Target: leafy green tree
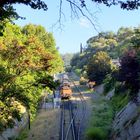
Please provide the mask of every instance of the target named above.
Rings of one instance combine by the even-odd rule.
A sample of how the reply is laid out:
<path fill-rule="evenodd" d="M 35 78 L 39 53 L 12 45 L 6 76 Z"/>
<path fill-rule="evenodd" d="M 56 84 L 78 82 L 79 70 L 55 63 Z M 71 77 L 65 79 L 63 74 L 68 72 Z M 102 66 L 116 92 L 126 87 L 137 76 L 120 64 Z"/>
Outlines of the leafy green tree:
<path fill-rule="evenodd" d="M 75 54 L 74 54 L 72 59 L 71 60 L 70 64 L 71 64 L 72 67 L 77 66 L 80 60 L 80 58 L 79 53 Z"/>
<path fill-rule="evenodd" d="M 98 52 L 94 55 L 93 56 L 90 60 L 87 66 L 87 71 L 88 79 L 91 81 L 96 81 L 97 84 L 100 84 L 102 82 L 106 75 L 110 73 L 111 71 L 112 64 L 111 61 L 110 57 L 108 56 L 106 52 L 101 52 L 103 51 L 99 52 Z"/>
<path fill-rule="evenodd" d="M 99 33 L 97 36 L 91 37 L 91 38 L 87 40 L 87 46 L 88 46 L 86 50 L 85 51 L 87 54 L 91 56 L 99 51 L 103 51 L 107 52 L 110 56 L 110 57 L 114 58 L 118 57 L 116 56 L 117 54 L 115 53 L 116 49 L 116 48 L 118 44 L 116 35 L 112 32 L 103 32 Z"/>
<path fill-rule="evenodd" d="M 39 0 L 33 0 L 35 1 L 29 0 L 23 0 L 25 1 L 21 0 L 1 0 L 0 3 L 0 20 L 2 20 L 6 18 L 20 18 L 20 17 L 16 12 L 12 5 L 17 3 L 18 4 L 23 4 L 29 6 L 34 9 L 41 9 L 46 10 L 48 9 L 47 6 L 43 1 Z"/>
<path fill-rule="evenodd" d="M 14 125 L 14 118 L 20 119 L 22 112 L 18 108 L 19 106 L 23 106 L 23 108 L 30 110 L 31 118 L 35 115 L 40 97 L 41 97 L 41 92 L 43 88 L 48 88 L 52 91 L 57 85 L 53 81 L 52 75 L 57 72 L 60 72 L 63 68 L 63 62 L 55 46 L 55 42 L 53 36 L 46 32 L 44 28 L 40 26 L 32 25 L 28 25 L 23 28 L 7 23 L 3 34 L 0 38 L 0 78 L 1 76 L 0 83 L 0 105 L 1 103 L 0 112 L 0 130 L 10 127 Z M 11 115 L 9 120 L 7 113 Z M 13 102 L 18 106 L 16 108 Z M 50 43 L 43 43 L 48 42 Z"/>
<path fill-rule="evenodd" d="M 133 28 L 129 27 L 130 28 L 126 27 L 128 28 L 122 27 L 118 29 L 117 34 L 118 41 L 120 42 L 125 41 L 123 40 L 127 38 L 128 39 L 132 36 L 134 31 L 133 32 Z"/>
<path fill-rule="evenodd" d="M 134 28 L 134 34 L 131 39 L 132 47 L 136 48 L 134 49 L 140 48 L 140 27 L 136 28 Z"/>
<path fill-rule="evenodd" d="M 36 25 L 31 24 L 24 26 L 22 30 L 23 33 L 29 37 L 33 37 L 34 36 L 38 38 L 40 42 L 44 47 L 46 51 L 47 53 L 48 51 L 48 57 L 52 58 L 51 59 L 49 62 L 49 65 L 52 67 L 48 67 L 48 71 L 52 74 L 57 73 L 55 72 L 63 71 L 63 65 L 64 65 L 61 57 L 58 51 L 55 47 L 56 46 L 54 37 L 53 37 L 52 33 L 49 33 L 45 31 L 45 28 L 39 25 L 38 26 Z M 44 64 L 48 64 L 45 61 L 44 57 L 42 60 L 44 59 Z"/>

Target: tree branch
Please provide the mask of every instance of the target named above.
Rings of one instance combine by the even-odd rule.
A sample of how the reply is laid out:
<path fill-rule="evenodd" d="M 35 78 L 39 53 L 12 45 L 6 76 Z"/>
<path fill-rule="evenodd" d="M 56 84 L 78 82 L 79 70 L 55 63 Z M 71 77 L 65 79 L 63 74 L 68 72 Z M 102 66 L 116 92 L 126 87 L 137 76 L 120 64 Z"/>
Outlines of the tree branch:
<path fill-rule="evenodd" d="M 75 3 L 70 0 L 65 0 L 68 2 L 72 5 L 80 12 L 82 16 L 86 18 L 93 26 L 96 31 L 98 32 L 98 31 L 92 19 L 84 13 L 82 9 Z M 88 8 L 87 10 L 86 5 L 85 6 L 83 2 L 81 6 L 84 7 L 85 7 L 89 14 L 93 17 L 93 15 L 89 13 Z M 80 0 L 80 1 L 81 1 L 82 0 Z"/>

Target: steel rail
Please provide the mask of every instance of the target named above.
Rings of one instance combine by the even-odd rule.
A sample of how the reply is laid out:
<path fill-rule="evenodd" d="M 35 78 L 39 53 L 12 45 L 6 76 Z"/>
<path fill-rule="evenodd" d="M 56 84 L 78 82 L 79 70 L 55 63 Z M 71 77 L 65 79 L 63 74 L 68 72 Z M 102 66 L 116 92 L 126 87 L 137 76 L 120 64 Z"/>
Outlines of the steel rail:
<path fill-rule="evenodd" d="M 64 101 L 63 100 L 63 104 L 61 112 L 61 136 L 60 140 L 67 140 L 70 133 L 71 131 L 73 139 L 74 140 L 76 140 L 76 131 L 75 126 L 74 122 L 75 124 L 74 120 L 76 116 L 76 114 L 74 115 L 72 111 L 72 106 L 70 104 L 72 103 L 69 102 L 68 106 L 69 106 L 68 110 L 69 108 L 69 115 L 70 113 L 69 117 L 70 115 L 69 122 L 70 120 L 67 130 L 64 129 L 66 128 L 65 125 L 66 125 L 65 120 L 66 115 L 65 112 L 65 108 L 67 107 Z"/>
<path fill-rule="evenodd" d="M 70 127 L 72 132 L 73 138 L 73 140 L 76 140 L 76 131 L 74 127 L 74 123 L 75 115 L 73 115 L 72 111 L 72 107 L 73 106 L 69 105 L 69 108 L 70 118 L 71 116 L 70 120 L 71 120 L 66 133 L 65 140 L 69 139 L 68 138 L 69 133 L 70 131 Z M 70 100 L 69 103 L 71 104 Z"/>
<path fill-rule="evenodd" d="M 79 111 L 81 114 L 81 110 L 76 110 L 76 111 L 73 115 L 72 106 L 72 102 L 71 104 L 69 100 L 69 115 L 70 113 L 69 117 L 70 116 L 69 120 L 70 120 L 67 130 L 65 130 L 66 126 L 65 125 L 65 118 L 66 114 L 65 113 L 65 109 L 66 105 L 64 101 L 62 101 L 63 104 L 61 112 L 61 139 L 59 140 L 68 140 L 69 133 L 70 133 L 71 131 L 73 140 L 80 140 L 80 136 L 82 124 L 83 119 L 85 118 L 86 102 L 84 98 L 82 93 L 78 87 L 75 83 L 74 80 L 69 80 L 72 84 L 73 82 L 74 87 L 76 87 L 78 94 L 79 92 L 79 97 L 81 101 L 82 105 L 82 117 L 79 122 L 79 124 L 76 128 L 75 123 L 75 119 L 78 118 Z"/>
<path fill-rule="evenodd" d="M 83 113 L 81 120 L 79 121 L 79 125 L 77 129 L 77 140 L 80 140 L 80 134 L 82 122 L 85 117 L 86 104 L 86 100 L 84 98 L 82 93 L 75 83 L 71 80 L 79 93 L 80 96 L 79 97 L 82 103 L 82 113 L 83 111 L 82 115 Z"/>
<path fill-rule="evenodd" d="M 64 119 L 65 119 L 64 116 L 65 115 L 64 112 L 64 103 L 62 104 L 61 117 L 61 139 L 59 140 L 64 140 L 64 122 L 65 124 Z"/>

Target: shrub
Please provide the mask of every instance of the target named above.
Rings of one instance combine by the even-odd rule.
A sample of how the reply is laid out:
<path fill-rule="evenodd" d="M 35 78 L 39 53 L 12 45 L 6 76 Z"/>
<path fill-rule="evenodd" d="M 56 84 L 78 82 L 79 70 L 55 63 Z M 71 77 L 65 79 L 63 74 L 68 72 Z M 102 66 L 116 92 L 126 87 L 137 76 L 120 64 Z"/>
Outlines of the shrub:
<path fill-rule="evenodd" d="M 75 72 L 79 77 L 81 73 L 81 69 L 75 69 Z"/>
<path fill-rule="evenodd" d="M 86 134 L 87 140 L 106 140 L 107 139 L 107 135 L 105 131 L 101 128 L 97 127 L 93 128 L 88 129 Z"/>
<path fill-rule="evenodd" d="M 79 83 L 80 81 L 80 85 L 86 85 L 87 84 L 87 80 L 83 77 L 81 77 Z"/>
<path fill-rule="evenodd" d="M 137 97 L 137 94 L 140 88 L 140 80 L 139 76 L 140 70 L 140 64 L 139 55 L 137 50 L 133 49 L 134 50 L 128 50 L 123 56 L 120 61 L 121 67 L 120 65 L 118 80 L 123 83 L 124 83 L 124 84 L 126 88 L 131 90 L 130 94 L 129 94 L 132 100 L 133 99 Z"/>
<path fill-rule="evenodd" d="M 115 78 L 113 78 L 111 74 L 108 74 L 104 80 L 104 93 L 105 95 L 114 88 L 116 82 Z"/>

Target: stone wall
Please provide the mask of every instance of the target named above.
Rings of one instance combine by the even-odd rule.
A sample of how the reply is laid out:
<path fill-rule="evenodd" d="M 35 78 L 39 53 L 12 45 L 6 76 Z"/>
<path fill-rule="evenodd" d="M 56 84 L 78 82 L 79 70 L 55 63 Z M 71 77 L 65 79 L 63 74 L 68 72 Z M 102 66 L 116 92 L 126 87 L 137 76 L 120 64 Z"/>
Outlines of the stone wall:
<path fill-rule="evenodd" d="M 137 104 L 133 102 L 129 102 L 121 111 L 116 114 L 113 125 L 113 131 L 111 140 L 140 140 L 140 95 L 139 93 L 138 102 Z"/>

